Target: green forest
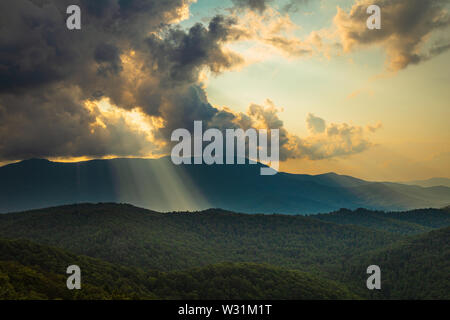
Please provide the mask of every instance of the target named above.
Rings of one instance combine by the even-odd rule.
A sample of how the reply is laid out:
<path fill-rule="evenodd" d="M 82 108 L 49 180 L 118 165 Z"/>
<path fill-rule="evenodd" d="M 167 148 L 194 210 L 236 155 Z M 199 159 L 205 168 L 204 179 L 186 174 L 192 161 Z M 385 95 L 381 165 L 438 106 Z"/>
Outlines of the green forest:
<path fill-rule="evenodd" d="M 353 211 L 344 209 L 328 214 L 304 216 L 238 214 L 218 209 L 196 212 L 159 213 L 124 204 L 81 204 L 0 215 L 0 299 L 284 299 L 450 299 L 450 248 L 450 209 L 428 209 L 403 212 L 383 212 L 358 209 Z M 82 271 L 82 290 L 68 290 L 66 286 L 66 268 L 70 265 L 79 265 Z M 367 266 L 379 265 L 382 271 L 382 289 L 370 291 L 366 288 Z"/>

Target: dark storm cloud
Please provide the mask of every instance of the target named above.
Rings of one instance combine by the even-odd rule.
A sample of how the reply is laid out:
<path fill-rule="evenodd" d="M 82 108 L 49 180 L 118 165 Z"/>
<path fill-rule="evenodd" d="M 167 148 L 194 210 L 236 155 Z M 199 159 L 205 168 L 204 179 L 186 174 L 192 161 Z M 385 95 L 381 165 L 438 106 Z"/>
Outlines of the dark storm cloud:
<path fill-rule="evenodd" d="M 180 29 L 171 29 L 166 32 L 163 38 L 153 35 L 146 40 L 151 54 L 155 60 L 158 71 L 168 79 L 172 81 L 196 82 L 200 69 L 206 66 L 215 74 L 244 62 L 241 57 L 233 53 L 224 51 L 222 45 L 231 40 L 236 40 L 241 36 L 239 32 L 233 30 L 232 27 L 236 22 L 234 19 L 217 16 L 212 19 L 207 28 L 201 24 L 197 24 L 190 28 L 187 33 Z"/>
<path fill-rule="evenodd" d="M 107 62 L 105 67 L 117 72 L 119 67 L 118 56 L 119 50 L 117 46 L 124 45 L 129 42 L 139 43 L 149 28 L 156 28 L 167 20 L 177 16 L 172 12 L 185 4 L 182 0 L 162 1 L 145 1 L 101 0 L 95 1 L 37 0 L 33 1 L 20 0 L 16 1 L 1 1 L 0 6 L 1 17 L 0 42 L 0 92 L 24 89 L 38 85 L 42 86 L 57 81 L 65 81 L 87 72 L 95 59 L 115 59 Z M 69 4 L 78 4 L 82 9 L 82 30 L 78 32 L 69 31 L 65 26 L 66 15 L 65 10 Z M 99 42 L 109 43 L 103 45 Z"/>
<path fill-rule="evenodd" d="M 149 115 L 158 116 L 164 119 L 164 127 L 156 133 L 156 137 L 166 142 L 170 140 L 170 136 L 173 130 L 180 128 L 192 129 L 194 120 L 204 120 L 206 127 L 220 111 L 209 103 L 205 91 L 199 81 L 200 73 L 204 70 L 208 70 L 215 74 L 232 68 L 243 63 L 243 59 L 235 53 L 226 51 L 222 46 L 228 42 L 240 38 L 240 32 L 234 29 L 235 20 L 221 16 L 215 16 L 207 26 L 196 24 L 186 31 L 176 28 L 165 28 L 158 34 L 151 35 L 144 40 L 145 45 L 139 48 L 140 59 L 143 63 L 142 69 L 145 75 L 141 85 L 135 88 L 134 101 L 130 104 L 120 96 L 115 96 L 114 92 L 109 93 L 115 103 L 122 106 L 131 105 L 138 105 Z"/>
<path fill-rule="evenodd" d="M 47 6 L 43 9 L 28 1 L 1 1 L 0 6 L 1 17 L 0 40 L 0 92 L 25 88 L 46 84 L 63 79 L 73 70 L 73 64 L 67 62 L 80 60 L 77 55 L 78 50 L 72 50 L 71 42 L 69 37 L 63 36 L 66 32 L 61 28 L 62 18 L 61 14 L 55 6 Z"/>
<path fill-rule="evenodd" d="M 446 0 L 365 0 L 356 2 L 348 14 L 340 8 L 335 18 L 335 23 L 338 28 L 344 48 L 348 51 L 359 46 L 367 46 L 376 44 L 384 46 L 387 52 L 389 60 L 389 68 L 395 71 L 403 69 L 412 64 L 417 64 L 428 59 L 442 51 L 438 49 L 434 52 L 423 52 L 421 47 L 432 32 L 446 28 L 450 25 L 450 17 L 448 13 L 450 1 Z M 366 11 L 369 5 L 378 5 L 382 10 L 382 28 L 374 32 L 365 27 L 368 15 Z M 447 50 L 443 46 L 441 50 Z"/>
<path fill-rule="evenodd" d="M 0 156 L 5 160 L 25 159 L 34 157 L 53 156 L 51 157 L 84 156 L 100 157 L 108 154 L 126 155 L 136 154 L 145 149 L 149 144 L 141 134 L 131 132 L 123 122 L 107 123 L 107 127 L 91 126 L 95 123 L 97 114 L 81 107 L 83 97 L 78 89 L 55 87 L 47 87 L 44 92 L 40 90 L 27 92 L 21 95 L 7 94 L 0 95 L 0 136 L 2 140 L 0 144 Z"/>
<path fill-rule="evenodd" d="M 267 106 L 251 105 L 246 113 L 237 113 L 227 109 L 218 109 L 209 103 L 201 78 L 203 71 L 218 73 L 235 68 L 243 63 L 243 59 L 237 54 L 226 49 L 226 44 L 245 37 L 233 17 L 215 16 L 208 25 L 196 24 L 187 30 L 173 27 L 186 12 L 190 0 L 18 0 L 0 2 L 0 160 L 13 160 L 34 157 L 76 157 L 81 156 L 100 157 L 108 155 L 127 156 L 145 155 L 153 148 L 160 148 L 159 152 L 168 151 L 171 132 L 179 128 L 192 129 L 194 120 L 203 120 L 204 128 L 213 127 L 221 129 L 255 127 L 280 130 L 280 159 L 306 156 L 317 159 L 356 153 L 364 150 L 369 144 L 362 136 L 360 128 L 343 125 L 330 125 L 322 136 L 303 139 L 290 135 L 279 118 L 275 106 L 269 101 Z M 136 127 L 127 123 L 121 112 L 138 110 L 159 123 L 152 133 L 152 140 Z M 65 24 L 66 9 L 69 4 L 79 4 L 82 10 L 82 30 L 68 31 Z M 89 101 L 106 98 L 117 107 L 111 116 Z M 243 2 L 234 2 L 258 10 L 266 9 L 267 1 Z M 333 149 L 327 138 L 340 145 Z"/>
<path fill-rule="evenodd" d="M 118 74 L 122 69 L 120 57 L 120 50 L 116 46 L 108 44 L 99 44 L 96 48 L 94 53 L 94 57 L 95 61 L 99 63 L 98 72 L 106 77 L 109 73 Z"/>
<path fill-rule="evenodd" d="M 100 114 L 97 110 L 88 110 L 84 105 L 85 101 L 92 98 L 108 97 L 121 108 L 130 109 L 140 106 L 145 113 L 162 117 L 166 125 L 155 135 L 166 138 L 170 130 L 177 126 L 184 126 L 193 119 L 210 119 L 218 111 L 209 104 L 203 89 L 197 83 L 199 74 L 204 66 L 216 73 L 240 63 L 240 57 L 221 50 L 221 44 L 233 36 L 230 30 L 233 21 L 222 17 L 215 17 L 207 28 L 198 24 L 187 32 L 167 26 L 178 19 L 190 1 L 176 0 L 161 1 L 141 0 L 64 1 L 58 0 L 19 0 L 0 3 L 0 158 L 10 160 L 31 157 L 129 155 L 139 155 L 143 153 L 144 138 L 120 121 L 102 123 L 107 127 L 95 125 Z M 123 73 L 121 54 L 132 50 L 136 52 L 144 75 L 139 84 Z M 69 4 L 78 4 L 82 9 L 82 31 L 68 31 L 65 25 L 66 9 Z M 165 31 L 164 40 L 148 34 Z"/>

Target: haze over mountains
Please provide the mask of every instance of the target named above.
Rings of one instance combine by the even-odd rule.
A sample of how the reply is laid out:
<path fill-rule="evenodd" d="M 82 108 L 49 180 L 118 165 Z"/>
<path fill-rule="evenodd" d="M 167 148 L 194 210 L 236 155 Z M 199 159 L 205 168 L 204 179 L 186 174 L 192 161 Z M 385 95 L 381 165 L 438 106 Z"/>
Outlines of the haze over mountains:
<path fill-rule="evenodd" d="M 446 178 L 440 178 L 436 177 L 434 178 L 423 180 L 419 180 L 402 182 L 403 184 L 412 185 L 416 185 L 424 187 L 443 186 L 450 187 L 450 179 Z"/>
<path fill-rule="evenodd" d="M 165 212 L 171 211 L 202 210 L 209 208 L 219 208 L 246 213 L 271 213 L 304 214 L 328 212 L 342 208 L 354 209 L 359 207 L 382 210 L 406 210 L 418 208 L 443 207 L 450 204 L 450 188 L 444 186 L 424 187 L 391 183 L 371 182 L 332 173 L 320 175 L 308 175 L 279 173 L 274 176 L 260 176 L 260 165 L 187 165 L 175 166 L 168 157 L 159 159 L 127 159 L 97 160 L 74 163 L 61 163 L 38 159 L 28 160 L 0 167 L 0 212 L 10 212 L 68 204 L 89 202 L 93 203 L 104 202 L 129 203 L 137 206 Z"/>

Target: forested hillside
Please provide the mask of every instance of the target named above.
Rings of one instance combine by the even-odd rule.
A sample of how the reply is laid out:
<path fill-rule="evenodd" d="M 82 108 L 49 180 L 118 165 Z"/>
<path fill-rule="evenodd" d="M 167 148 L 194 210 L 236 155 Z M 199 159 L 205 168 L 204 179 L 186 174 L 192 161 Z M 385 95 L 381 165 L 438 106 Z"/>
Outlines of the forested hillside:
<path fill-rule="evenodd" d="M 182 213 L 160 214 L 131 206 L 114 204 L 92 205 L 87 204 L 60 207 L 13 214 L 0 215 L 0 237 L 11 238 L 24 238 L 43 244 L 61 247 L 72 252 L 102 259 L 114 263 L 164 271 L 177 270 L 224 262 L 247 262 L 266 263 L 306 271 L 316 270 L 325 264 L 336 263 L 350 256 L 388 245 L 402 238 L 404 236 L 355 226 L 343 226 L 301 216 L 235 214 L 221 210 L 211 210 L 195 213 Z"/>
<path fill-rule="evenodd" d="M 312 216 L 256 215 L 239 214 L 216 209 L 201 212 L 157 213 L 129 205 L 109 204 L 83 204 L 0 215 L 0 238 L 9 240 L 0 240 L 0 278 L 2 298 L 73 299 L 232 299 L 351 299 L 362 298 L 397 299 L 428 299 L 449 298 L 450 286 L 448 281 L 450 256 L 448 244 L 450 240 L 449 211 L 428 209 L 401 213 L 374 212 L 361 209 L 353 211 L 343 210 L 326 215 Z M 81 265 L 84 288 L 80 291 L 68 291 L 65 286 L 67 265 Z M 382 290 L 374 292 L 366 289 L 367 267 L 374 264 L 382 269 Z"/>
<path fill-rule="evenodd" d="M 380 299 L 450 299 L 450 228 L 448 227 L 414 237 L 391 246 L 361 255 L 354 256 L 341 267 L 334 266 L 332 273 L 336 275 L 342 275 L 338 280 L 349 285 L 362 295 Z M 364 281 L 354 281 L 358 279 L 365 279 L 367 266 L 374 264 L 379 265 L 382 271 L 382 290 L 370 291 L 364 290 Z"/>
<path fill-rule="evenodd" d="M 5 299 L 95 299 L 148 298 L 154 297 L 143 284 L 147 277 L 138 269 L 114 265 L 99 260 L 72 254 L 60 249 L 39 245 L 26 240 L 2 240 L 0 242 L 0 298 Z M 66 286 L 67 275 L 66 270 L 69 265 L 79 265 L 82 270 L 82 290 L 68 290 Z"/>
<path fill-rule="evenodd" d="M 190 270 L 165 273 L 156 271 L 147 271 L 115 265 L 96 259 L 73 255 L 62 250 L 36 244 L 22 240 L 0 240 L 0 299 L 358 299 L 357 295 L 351 293 L 346 287 L 335 282 L 297 271 L 291 271 L 269 266 L 245 263 L 235 264 L 228 263 Z M 72 264 L 79 265 L 82 271 L 82 290 L 67 290 L 65 269 Z"/>
<path fill-rule="evenodd" d="M 321 214 L 310 216 L 319 220 L 331 222 L 343 225 L 356 225 L 366 227 L 377 230 L 408 235 L 418 234 L 440 228 L 445 227 L 450 225 L 450 212 L 446 209 L 421 209 L 404 212 L 391 212 L 373 211 L 361 208 L 356 210 L 341 209 L 339 211 L 327 214 Z"/>

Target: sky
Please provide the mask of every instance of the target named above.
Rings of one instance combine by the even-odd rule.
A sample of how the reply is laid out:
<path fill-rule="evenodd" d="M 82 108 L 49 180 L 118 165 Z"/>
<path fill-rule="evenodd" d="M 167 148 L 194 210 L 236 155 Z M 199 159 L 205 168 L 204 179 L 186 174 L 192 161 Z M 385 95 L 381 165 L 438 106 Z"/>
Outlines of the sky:
<path fill-rule="evenodd" d="M 194 120 L 202 120 L 210 128 L 256 128 L 279 129 L 281 138 L 281 171 L 314 174 L 333 172 L 376 181 L 405 181 L 450 176 L 450 102 L 450 25 L 450 0 L 288 0 L 284 1 L 268 0 L 172 0 L 164 1 L 123 0 L 87 1 L 17 0 L 0 3 L 0 164 L 34 157 L 70 161 L 98 158 L 131 157 L 158 157 L 170 153 L 170 134 L 177 128 L 192 128 Z M 82 14 L 82 30 L 70 31 L 65 26 L 65 8 L 70 4 L 79 4 Z M 368 6 L 373 4 L 381 7 L 381 30 L 369 30 L 366 25 Z"/>

